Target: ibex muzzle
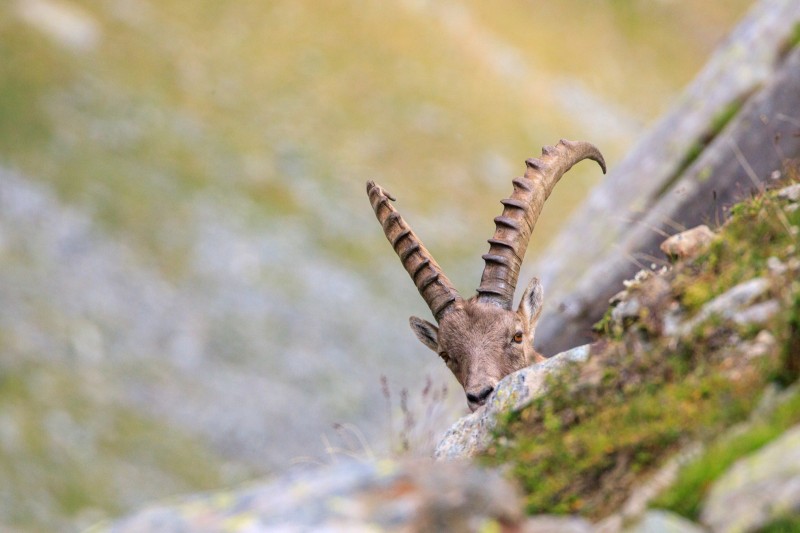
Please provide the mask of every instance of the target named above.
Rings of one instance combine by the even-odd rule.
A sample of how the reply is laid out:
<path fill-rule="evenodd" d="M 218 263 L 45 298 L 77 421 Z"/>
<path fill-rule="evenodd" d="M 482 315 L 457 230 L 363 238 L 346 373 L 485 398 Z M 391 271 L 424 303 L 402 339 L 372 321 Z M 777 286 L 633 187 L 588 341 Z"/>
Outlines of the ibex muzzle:
<path fill-rule="evenodd" d="M 488 253 L 482 256 L 486 263 L 477 294 L 468 300 L 462 298 L 420 240 L 390 203 L 394 198 L 380 186 L 371 181 L 367 183 L 367 192 L 372 206 L 386 236 L 432 312 L 438 326 L 417 317 L 410 317 L 411 327 L 422 342 L 441 356 L 465 390 L 469 406 L 472 411 L 484 404 L 499 381 L 509 373 L 546 359 L 533 348 L 535 328 L 542 309 L 543 291 L 538 279 L 534 278 L 528 286 L 516 311 L 511 309 L 520 268 L 533 230 L 544 204 L 558 181 L 573 165 L 584 159 L 594 159 L 606 171 L 605 162 L 599 150 L 590 143 L 561 140 L 557 145 L 543 148 L 541 158 L 526 160 L 526 174 L 513 180 L 514 191 L 509 199 L 500 200 L 504 207 L 502 215 L 495 218 L 496 229 Z"/>

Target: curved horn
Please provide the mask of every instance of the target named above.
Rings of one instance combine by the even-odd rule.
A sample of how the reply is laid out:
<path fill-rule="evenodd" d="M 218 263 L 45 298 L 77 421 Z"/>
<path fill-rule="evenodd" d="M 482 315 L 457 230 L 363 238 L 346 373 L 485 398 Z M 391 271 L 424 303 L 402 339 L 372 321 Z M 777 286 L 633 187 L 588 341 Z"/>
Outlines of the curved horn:
<path fill-rule="evenodd" d="M 457 291 L 429 252 L 390 202 L 395 197 L 370 180 L 367 184 L 367 192 L 370 202 L 387 238 L 400 258 L 404 267 L 411 277 L 420 293 L 432 312 L 437 322 L 451 309 L 454 304 L 462 300 Z"/>
<path fill-rule="evenodd" d="M 562 175 L 578 162 L 587 158 L 596 161 L 605 173 L 606 166 L 602 155 L 595 146 L 587 142 L 573 142 L 561 139 L 557 146 L 547 146 L 542 149 L 542 158 L 526 160 L 525 176 L 513 179 L 514 190 L 510 198 L 500 201 L 505 206 L 502 215 L 495 218 L 496 228 L 493 238 L 489 240 L 490 252 L 482 257 L 486 262 L 477 296 L 478 301 L 494 303 L 510 311 L 520 269 L 532 232 L 547 199 Z"/>

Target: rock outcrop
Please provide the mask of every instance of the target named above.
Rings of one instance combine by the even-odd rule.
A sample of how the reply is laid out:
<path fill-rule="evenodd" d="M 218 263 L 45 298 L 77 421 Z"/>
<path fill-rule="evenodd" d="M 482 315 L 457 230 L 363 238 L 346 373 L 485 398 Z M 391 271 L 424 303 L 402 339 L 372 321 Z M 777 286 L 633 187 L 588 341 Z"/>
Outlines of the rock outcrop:
<path fill-rule="evenodd" d="M 584 345 L 559 354 L 542 363 L 518 371 L 501 380 L 496 390 L 490 397 L 485 405 L 469 415 L 462 418 L 449 429 L 436 447 L 434 454 L 437 459 L 463 459 L 473 457 L 485 449 L 488 444 L 499 415 L 520 409 L 534 399 L 545 393 L 547 388 L 547 378 L 571 362 L 583 362 L 590 356 L 591 345 Z"/>
<path fill-rule="evenodd" d="M 548 290 L 549 307 L 544 311 L 537 330 L 537 349 L 548 355 L 591 339 L 591 325 L 602 317 L 606 302 L 624 281 L 658 255 L 662 237 L 697 225 L 725 220 L 725 209 L 753 189 L 768 184 L 773 177 L 783 175 L 785 160 L 800 156 L 800 137 L 796 136 L 800 93 L 800 49 L 793 41 L 800 15 L 800 3 L 793 0 L 766 0 L 758 1 L 673 106 L 594 190 L 529 269 L 537 273 Z"/>
<path fill-rule="evenodd" d="M 320 531 L 341 532 L 379 531 L 402 532 L 431 531 L 516 531 L 524 533 L 635 533 L 666 532 L 683 533 L 752 532 L 778 518 L 800 512 L 800 426 L 794 428 L 762 449 L 738 461 L 715 482 L 704 504 L 700 524 L 668 511 L 646 508 L 656 491 L 641 489 L 646 498 L 597 523 L 578 517 L 539 515 L 525 518 L 519 491 L 496 470 L 477 467 L 467 461 L 386 460 L 374 462 L 342 461 L 332 465 L 290 472 L 278 478 L 227 491 L 191 496 L 147 508 L 115 522 L 96 525 L 86 533 L 193 532 L 219 532 L 240 533 Z M 524 403 L 523 396 L 531 400 L 546 391 L 539 383 L 570 361 L 579 363 L 588 353 L 588 347 L 566 353 L 537 372 L 530 368 L 501 383 L 495 402 L 510 407 Z M 487 418 L 483 426 L 457 423 L 439 447 L 450 455 L 474 453 L 482 439 L 468 433 L 482 434 L 492 423 Z M 664 467 L 671 472 L 667 481 L 674 481 L 675 466 L 683 465 L 684 460 Z M 477 420 L 493 411 L 487 408 L 466 418 Z M 743 428 L 733 428 L 731 436 L 741 434 Z M 800 394 L 796 387 L 788 396 Z M 653 479 L 665 478 L 660 471 Z"/>

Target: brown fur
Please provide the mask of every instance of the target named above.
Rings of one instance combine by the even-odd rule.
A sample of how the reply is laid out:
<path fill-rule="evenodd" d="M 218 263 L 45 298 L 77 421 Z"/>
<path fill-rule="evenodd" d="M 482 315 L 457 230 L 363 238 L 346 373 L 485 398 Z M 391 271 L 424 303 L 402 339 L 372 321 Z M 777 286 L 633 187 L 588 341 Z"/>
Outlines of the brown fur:
<path fill-rule="evenodd" d="M 461 302 L 440 320 L 438 327 L 431 323 L 416 317 L 411 317 L 410 324 L 419 339 L 427 346 L 440 355 L 466 392 L 469 406 L 473 411 L 485 402 L 489 394 L 503 377 L 530 364 L 546 360 L 533 347 L 535 327 L 541 312 L 543 291 L 538 279 L 534 278 L 524 294 L 517 311 L 513 312 L 491 303 L 482 303 L 473 298 Z M 521 342 L 515 342 L 514 336 L 522 333 Z"/>

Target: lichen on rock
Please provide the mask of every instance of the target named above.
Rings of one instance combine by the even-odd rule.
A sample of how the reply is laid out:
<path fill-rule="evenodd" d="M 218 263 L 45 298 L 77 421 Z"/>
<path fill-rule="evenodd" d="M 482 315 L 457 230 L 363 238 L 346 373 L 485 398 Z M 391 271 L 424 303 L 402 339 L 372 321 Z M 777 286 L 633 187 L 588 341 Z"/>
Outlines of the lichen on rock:
<path fill-rule="evenodd" d="M 518 410 L 534 399 L 545 393 L 547 389 L 547 378 L 569 363 L 585 361 L 590 354 L 590 345 L 583 345 L 557 355 L 544 362 L 520 370 L 508 376 L 501 381 L 485 405 L 473 413 L 462 418 L 451 427 L 437 445 L 434 454 L 437 459 L 461 459 L 473 457 L 484 450 L 491 441 L 492 431 L 496 426 L 498 417 L 508 412 Z"/>

